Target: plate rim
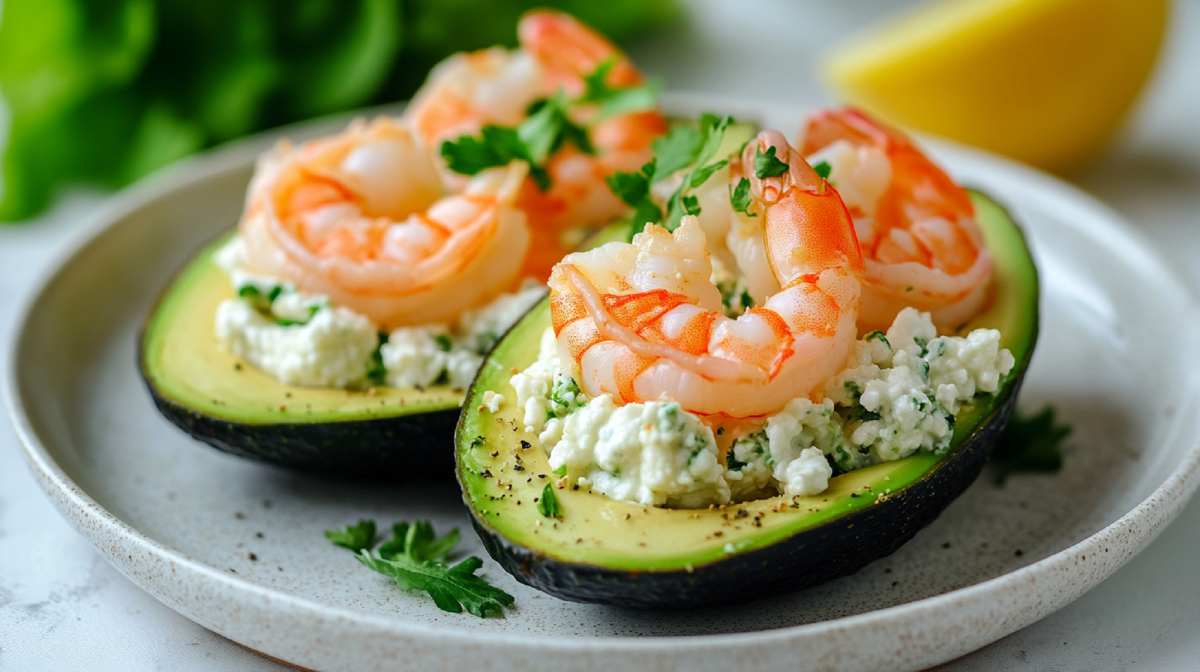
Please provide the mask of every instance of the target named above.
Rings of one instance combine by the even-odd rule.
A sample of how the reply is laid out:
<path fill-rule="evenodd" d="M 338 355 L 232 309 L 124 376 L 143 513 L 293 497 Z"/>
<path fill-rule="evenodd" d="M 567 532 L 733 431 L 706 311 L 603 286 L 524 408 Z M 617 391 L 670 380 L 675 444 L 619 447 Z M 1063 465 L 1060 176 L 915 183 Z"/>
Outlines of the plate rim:
<path fill-rule="evenodd" d="M 1168 477 L 1145 498 L 1118 519 L 1064 549 L 1018 569 L 952 591 L 885 608 L 824 621 L 753 632 L 637 637 L 611 635 L 544 638 L 524 633 L 476 633 L 464 628 L 448 628 L 364 613 L 271 589 L 208 565 L 149 537 L 102 507 L 57 464 L 34 429 L 22 391 L 20 354 L 27 348 L 31 319 L 40 301 L 84 254 L 131 214 L 182 187 L 249 164 L 277 138 L 290 134 L 308 134 L 343 125 L 354 116 L 397 112 L 397 106 L 385 106 L 303 122 L 253 136 L 197 154 L 157 172 L 109 198 L 93 211 L 42 271 L 20 302 L 11 330 L 3 388 L 4 406 L 30 470 L 60 513 L 123 575 L 182 615 L 216 631 L 222 631 L 166 601 L 132 568 L 134 548 L 187 570 L 216 587 L 270 601 L 272 610 L 291 609 L 319 619 L 340 619 L 395 636 L 415 639 L 430 635 L 454 645 L 520 647 L 532 652 L 663 653 L 670 655 L 714 647 L 739 651 L 774 644 L 802 645 L 813 640 L 873 625 L 904 628 L 902 621 L 919 622 L 987 600 L 1005 600 L 1005 593 L 1034 583 L 1044 574 L 1067 571 L 1079 577 L 1065 591 L 1040 600 L 1037 608 L 962 647 L 932 647 L 920 661 L 937 663 L 960 656 L 1041 619 L 1087 592 L 1147 546 L 1184 507 L 1200 483 L 1200 437 L 1196 438 Z M 922 138 L 929 144 L 987 166 L 1006 181 L 1036 183 L 1049 202 L 1064 202 L 1102 223 L 1103 234 L 1131 242 L 1138 251 L 1164 261 L 1156 245 L 1111 208 L 1066 182 L 1008 159 L 942 139 Z M 1181 290 L 1185 305 L 1180 318 L 1200 324 L 1200 313 L 1192 290 L 1173 267 L 1164 262 L 1158 266 L 1163 278 Z M 664 97 L 665 108 L 730 108 L 729 100 L 707 95 L 675 93 Z M 734 108 L 800 117 L 804 106 L 742 103 Z M 101 543 L 116 540 L 121 548 Z"/>

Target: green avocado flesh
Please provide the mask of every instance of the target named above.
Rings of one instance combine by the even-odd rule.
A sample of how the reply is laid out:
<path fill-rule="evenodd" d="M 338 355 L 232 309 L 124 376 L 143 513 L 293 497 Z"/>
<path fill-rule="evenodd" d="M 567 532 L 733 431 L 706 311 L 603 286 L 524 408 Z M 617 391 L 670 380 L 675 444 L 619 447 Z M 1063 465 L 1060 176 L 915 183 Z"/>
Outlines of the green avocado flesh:
<path fill-rule="evenodd" d="M 229 421 L 258 424 L 341 422 L 418 414 L 460 407 L 465 391 L 444 386 L 433 386 L 426 389 L 378 387 L 373 392 L 291 386 L 281 383 L 244 360 L 220 349 L 214 328 L 217 305 L 235 296 L 230 280 L 213 261 L 213 254 L 227 238 L 205 248 L 177 277 L 160 300 L 145 328 L 143 362 L 147 378 L 160 394 L 200 412 Z"/>
<path fill-rule="evenodd" d="M 562 513 L 561 521 L 541 516 L 535 503 L 546 483 L 557 481 L 535 436 L 526 433 L 509 377 L 536 360 L 541 334 L 551 325 L 548 299 L 535 306 L 499 343 L 484 364 L 465 402 L 456 440 L 458 477 L 477 527 L 493 555 L 519 555 L 520 569 L 499 559 L 522 580 L 567 599 L 621 603 L 619 599 L 597 598 L 585 588 L 576 593 L 580 569 L 620 570 L 645 580 L 646 573 L 691 572 L 823 527 L 856 511 L 882 505 L 909 487 L 926 479 L 945 461 L 972 442 L 990 444 L 1006 420 L 1036 340 L 1038 320 L 1038 276 L 1022 234 L 1001 207 L 982 194 L 972 193 L 978 220 L 995 261 L 990 308 L 963 327 L 962 334 L 982 326 L 1001 330 L 1001 346 L 1011 351 L 1017 363 L 995 396 L 979 396 L 958 413 L 951 448 L 943 454 L 920 453 L 905 459 L 864 468 L 831 478 L 827 491 L 812 497 L 780 496 L 705 510 L 649 508 L 580 489 L 555 489 Z M 573 569 L 567 585 L 540 586 L 529 566 L 562 563 Z M 480 410 L 483 394 L 491 389 L 507 399 L 497 413 Z M 940 512 L 940 507 L 907 536 L 874 557 L 888 553 Z M 967 478 L 973 480 L 987 455 L 988 446 Z M 847 534 L 874 534 L 853 529 Z"/>

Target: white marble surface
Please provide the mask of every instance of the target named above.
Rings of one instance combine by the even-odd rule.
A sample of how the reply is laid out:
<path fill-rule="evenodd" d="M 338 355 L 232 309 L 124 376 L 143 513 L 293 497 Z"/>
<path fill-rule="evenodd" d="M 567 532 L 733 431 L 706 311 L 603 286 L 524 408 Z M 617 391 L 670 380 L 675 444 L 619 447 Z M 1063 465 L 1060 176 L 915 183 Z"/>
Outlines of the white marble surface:
<path fill-rule="evenodd" d="M 26 470 L 6 418 L 0 421 L 0 670 L 84 669 L 95 670 L 262 670 L 287 668 L 247 651 L 174 613 L 124 579 L 57 515 Z M 961 672 L 981 670 L 1192 670 L 1200 658 L 1200 588 L 1191 569 L 1200 552 L 1200 502 L 1198 498 L 1148 549 L 1085 597 L 1033 626 L 940 669 Z M 1109 152 L 1072 181 L 1125 215 L 1153 237 L 1173 264 L 1200 289 L 1200 184 L 1200 0 L 1177 1 L 1171 36 L 1154 80 L 1127 129 Z M 749 3 L 692 0 L 690 18 L 653 42 L 634 49 L 635 58 L 649 71 L 664 75 L 672 89 L 739 94 L 756 100 L 808 104 L 830 101 L 806 64 L 863 18 L 895 10 L 885 0 L 850 0 L 840 3 L 778 0 Z M 38 223 L 0 229 L 0 347 L 6 353 L 17 305 L 100 196 L 76 192 Z"/>

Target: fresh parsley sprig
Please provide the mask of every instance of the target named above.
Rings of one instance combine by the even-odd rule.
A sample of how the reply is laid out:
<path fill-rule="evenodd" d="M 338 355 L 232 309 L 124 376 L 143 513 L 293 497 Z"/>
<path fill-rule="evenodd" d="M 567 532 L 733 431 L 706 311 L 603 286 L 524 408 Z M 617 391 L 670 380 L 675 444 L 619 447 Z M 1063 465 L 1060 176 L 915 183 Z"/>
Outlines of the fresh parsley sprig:
<path fill-rule="evenodd" d="M 549 518 L 560 518 L 562 514 L 560 504 L 554 491 L 553 485 L 548 483 L 544 486 L 542 494 L 537 503 L 537 509 L 542 516 Z"/>
<path fill-rule="evenodd" d="M 652 143 L 656 159 L 644 165 L 639 172 L 621 172 L 607 178 L 610 189 L 625 203 L 635 208 L 634 221 L 639 225 L 649 222 L 663 223 L 670 232 L 677 228 L 684 215 L 700 215 L 701 208 L 697 197 L 688 193 L 703 184 L 728 163 L 726 158 L 717 159 L 716 155 L 733 118 L 728 116 L 720 117 L 705 112 L 697 126 L 681 125 L 673 127 L 668 134 Z M 683 170 L 687 170 L 679 185 L 667 200 L 666 213 L 650 199 L 651 187 Z M 633 233 L 641 229 L 635 225 Z"/>
<path fill-rule="evenodd" d="M 609 58 L 584 78 L 585 92 L 573 100 L 561 89 L 548 98 L 538 100 L 529 106 L 527 118 L 515 127 L 488 125 L 483 127 L 478 135 L 466 135 L 441 143 L 440 152 L 450 170 L 465 175 L 474 175 L 486 169 L 506 165 L 515 159 L 529 163 L 531 177 L 543 192 L 549 189 L 551 181 L 546 165 L 550 157 L 566 144 L 572 144 L 586 154 L 596 154 L 587 129 L 573 121 L 572 114 L 579 106 L 596 105 L 595 122 L 615 115 L 655 108 L 660 87 L 657 81 L 635 87 L 611 87 L 606 80 L 616 63 L 615 58 Z"/>
<path fill-rule="evenodd" d="M 1013 472 L 1057 472 L 1063 465 L 1063 444 L 1073 431 L 1071 426 L 1057 422 L 1055 407 L 1047 406 L 1035 415 L 1025 415 L 1018 409 L 1003 430 L 991 457 L 999 467 L 996 483 L 1001 486 Z"/>
<path fill-rule="evenodd" d="M 460 613 L 465 609 L 474 616 L 502 615 L 504 608 L 514 605 L 513 596 L 491 585 L 474 573 L 484 564 L 479 558 L 472 556 L 450 567 L 446 562 L 459 540 L 457 528 L 439 538 L 428 521 L 402 522 L 392 525 L 392 538 L 380 546 L 377 553 L 371 552 L 376 544 L 376 527 L 374 521 L 363 520 L 340 531 L 328 531 L 324 534 L 337 545 L 353 551 L 357 560 L 374 571 L 390 577 L 404 590 L 427 592 L 439 608 L 447 612 Z"/>

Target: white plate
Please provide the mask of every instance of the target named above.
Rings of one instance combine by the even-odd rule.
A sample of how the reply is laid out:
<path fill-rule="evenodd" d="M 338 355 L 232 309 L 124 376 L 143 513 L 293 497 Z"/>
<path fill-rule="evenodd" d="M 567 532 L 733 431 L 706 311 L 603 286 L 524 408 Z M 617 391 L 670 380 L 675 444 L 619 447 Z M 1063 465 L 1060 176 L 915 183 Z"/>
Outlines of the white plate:
<path fill-rule="evenodd" d="M 1199 383 L 1189 372 L 1200 369 L 1200 322 L 1192 299 L 1149 246 L 1111 211 L 1050 177 L 993 157 L 939 143 L 935 152 L 956 177 L 995 196 L 1026 226 L 1042 275 L 1042 333 L 1021 400 L 1027 409 L 1053 402 L 1075 429 L 1064 472 L 1054 475 L 1020 475 L 1000 489 L 986 475 L 910 544 L 856 574 L 807 591 L 727 608 L 672 612 L 638 612 L 561 602 L 517 583 L 488 560 L 482 572 L 517 598 L 517 607 L 500 620 L 442 613 L 424 596 L 403 593 L 324 539 L 323 532 L 370 516 L 381 522 L 430 517 L 439 529 L 463 528 L 465 551 L 483 556 L 453 484 L 397 488 L 321 481 L 234 458 L 187 438 L 157 414 L 138 376 L 134 360 L 136 332 L 159 289 L 200 243 L 235 222 L 254 158 L 266 142 L 258 138 L 187 161 L 112 199 L 30 300 L 11 352 L 7 406 L 34 473 L 62 513 L 127 577 L 181 614 L 245 646 L 301 666 L 332 670 L 541 668 L 551 664 L 555 670 L 920 669 L 967 654 L 1062 607 L 1109 575 L 1147 544 L 1185 504 L 1198 482 Z M 743 115 L 794 132 L 803 111 L 742 108 Z M 670 108 L 681 114 L 729 106 L 675 97 Z M 330 121 L 291 129 L 294 138 L 330 130 Z"/>

